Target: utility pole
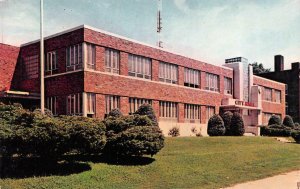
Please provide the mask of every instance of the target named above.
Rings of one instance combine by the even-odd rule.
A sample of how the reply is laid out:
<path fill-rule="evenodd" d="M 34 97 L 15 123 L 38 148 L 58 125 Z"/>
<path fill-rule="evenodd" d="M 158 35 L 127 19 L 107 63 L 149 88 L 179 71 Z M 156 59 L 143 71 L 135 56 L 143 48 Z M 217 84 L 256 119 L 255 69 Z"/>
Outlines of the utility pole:
<path fill-rule="evenodd" d="M 41 113 L 44 114 L 45 112 L 45 100 L 44 81 L 44 44 L 43 27 L 43 0 L 40 0 L 40 105 Z"/>
<path fill-rule="evenodd" d="M 160 38 L 161 38 L 162 24 L 162 14 L 161 16 L 162 8 L 162 0 L 158 0 L 158 4 L 157 17 L 157 46 L 161 48 L 163 48 L 162 43 L 163 43 Z"/>

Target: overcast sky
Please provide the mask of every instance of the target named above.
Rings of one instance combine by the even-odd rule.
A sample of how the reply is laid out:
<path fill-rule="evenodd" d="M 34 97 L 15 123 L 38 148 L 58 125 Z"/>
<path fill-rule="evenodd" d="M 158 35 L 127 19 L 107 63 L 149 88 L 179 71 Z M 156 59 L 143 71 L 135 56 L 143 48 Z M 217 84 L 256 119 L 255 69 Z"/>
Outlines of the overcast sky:
<path fill-rule="evenodd" d="M 162 40 L 165 48 L 202 61 L 217 65 L 223 65 L 224 59 L 239 56 L 243 56 L 251 62 L 257 61 L 273 69 L 273 55 L 278 54 L 285 55 L 285 68 L 290 68 L 290 62 L 300 62 L 300 0 L 163 0 L 163 8 L 162 12 L 163 22 Z M 156 22 L 157 0 L 44 0 L 45 24 L 45 36 L 50 35 L 82 24 L 86 24 L 104 30 L 153 45 L 156 45 Z M 19 45 L 39 38 L 39 0 L 0 0 L 1 28 L 0 32 L 3 36 L 0 41 L 8 44 Z"/>

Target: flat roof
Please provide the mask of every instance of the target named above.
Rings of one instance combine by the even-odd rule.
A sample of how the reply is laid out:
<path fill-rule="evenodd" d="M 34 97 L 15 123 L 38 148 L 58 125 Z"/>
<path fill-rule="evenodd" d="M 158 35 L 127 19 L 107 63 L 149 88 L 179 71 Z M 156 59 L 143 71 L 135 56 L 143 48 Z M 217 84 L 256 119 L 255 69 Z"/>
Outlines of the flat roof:
<path fill-rule="evenodd" d="M 129 41 L 143 45 L 149 47 L 162 51 L 163 51 L 177 55 L 178 55 L 195 60 L 203 63 L 212 65 L 223 68 L 229 70 L 234 70 L 231 68 L 220 65 L 217 65 L 204 62 L 194 58 L 191 58 L 185 55 L 181 54 L 177 52 L 174 52 L 170 50 L 162 48 L 142 42 L 116 34 L 106 31 L 100 29 L 87 25 L 84 24 L 79 26 L 65 30 L 64 31 L 53 34 L 43 38 L 46 40 L 52 38 L 80 29 L 84 28 L 92 30 L 98 32 L 115 37 Z M 22 47 L 30 45 L 36 43 L 40 41 L 40 39 L 36 39 L 38 40 L 31 41 L 27 43 L 21 44 L 20 47 Z"/>

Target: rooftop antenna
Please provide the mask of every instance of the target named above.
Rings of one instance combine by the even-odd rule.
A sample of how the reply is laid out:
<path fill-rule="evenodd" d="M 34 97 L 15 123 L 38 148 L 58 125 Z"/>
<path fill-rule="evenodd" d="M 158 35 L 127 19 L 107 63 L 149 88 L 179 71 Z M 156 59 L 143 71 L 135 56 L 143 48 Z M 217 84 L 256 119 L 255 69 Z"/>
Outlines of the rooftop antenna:
<path fill-rule="evenodd" d="M 161 48 L 163 48 L 162 44 L 164 43 L 161 40 L 162 23 L 162 14 L 161 16 L 162 8 L 162 0 L 158 0 L 158 4 L 157 17 L 157 46 Z"/>

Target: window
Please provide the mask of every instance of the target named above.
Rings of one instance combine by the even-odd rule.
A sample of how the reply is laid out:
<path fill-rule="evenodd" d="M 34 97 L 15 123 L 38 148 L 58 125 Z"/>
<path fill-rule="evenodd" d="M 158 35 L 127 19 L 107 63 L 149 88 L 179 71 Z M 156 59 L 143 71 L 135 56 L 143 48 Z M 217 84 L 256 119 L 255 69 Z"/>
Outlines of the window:
<path fill-rule="evenodd" d="M 87 42 L 86 47 L 87 51 L 86 56 L 87 68 L 90 69 L 94 70 L 95 68 L 96 54 L 95 45 L 91 44 L 88 44 Z"/>
<path fill-rule="evenodd" d="M 72 94 L 67 96 L 67 114 L 70 115 L 82 115 L 82 94 L 80 93 L 75 93 L 77 94 Z"/>
<path fill-rule="evenodd" d="M 82 44 L 78 44 L 66 48 L 66 70 L 68 71 L 72 71 L 82 69 L 82 62 L 83 64 L 82 57 Z"/>
<path fill-rule="evenodd" d="M 232 79 L 227 77 L 224 77 L 224 94 L 232 94 Z"/>
<path fill-rule="evenodd" d="M 281 103 L 281 91 L 279 90 L 275 90 L 275 102 L 280 103 Z"/>
<path fill-rule="evenodd" d="M 46 72 L 50 72 L 51 75 L 52 73 L 52 71 L 57 69 L 57 59 L 56 52 L 54 51 L 50 52 L 48 52 L 46 56 L 46 60 L 45 69 Z"/>
<path fill-rule="evenodd" d="M 178 116 L 177 103 L 173 102 L 160 101 L 159 104 L 160 109 L 159 113 L 160 117 L 165 118 L 177 118 Z"/>
<path fill-rule="evenodd" d="M 46 108 L 51 111 L 53 115 L 57 115 L 57 110 L 58 104 L 57 106 L 57 101 L 56 97 L 47 97 L 46 100 Z"/>
<path fill-rule="evenodd" d="M 200 72 L 197 70 L 192 69 L 188 68 L 185 68 L 184 71 L 184 86 L 186 86 L 194 88 L 199 88 L 199 84 Z"/>
<path fill-rule="evenodd" d="M 133 98 L 129 98 L 130 112 L 131 113 L 132 113 L 136 112 L 139 107 L 143 104 L 148 104 L 152 105 L 152 100 L 145 99 Z"/>
<path fill-rule="evenodd" d="M 200 120 L 200 105 L 186 104 L 184 104 L 184 117 L 185 119 L 194 120 Z"/>
<path fill-rule="evenodd" d="M 215 107 L 209 106 L 208 106 L 206 108 L 206 122 L 207 120 L 207 123 L 211 116 L 212 117 L 215 113 Z"/>
<path fill-rule="evenodd" d="M 34 55 L 34 56 L 25 57 L 23 60 L 23 67 L 24 65 L 23 75 L 24 79 L 31 79 L 38 78 L 39 72 L 39 57 L 38 55 Z"/>
<path fill-rule="evenodd" d="M 272 101 L 272 90 L 273 89 L 269 88 L 264 87 L 263 100 L 268 101 Z"/>
<path fill-rule="evenodd" d="M 120 55 L 120 52 L 116 50 L 110 49 L 106 49 L 105 52 L 105 60 L 106 72 L 110 72 L 112 73 L 119 74 Z"/>
<path fill-rule="evenodd" d="M 106 111 L 107 115 L 112 109 L 120 109 L 120 98 L 121 97 L 117 96 L 106 95 L 105 99 L 106 101 Z"/>
<path fill-rule="evenodd" d="M 178 81 L 178 66 L 176 65 L 171 64 L 162 62 L 160 62 L 159 69 L 159 80 L 163 82 L 171 83 L 176 84 Z"/>
<path fill-rule="evenodd" d="M 217 91 L 219 91 L 219 76 L 214 74 L 208 73 L 206 73 L 206 90 Z"/>
<path fill-rule="evenodd" d="M 129 58 L 128 63 L 128 74 L 131 76 L 143 78 L 147 79 L 151 79 L 151 59 L 147 58 L 141 56 L 133 55 L 130 54 L 128 58 Z"/>
<path fill-rule="evenodd" d="M 94 93 L 87 93 L 87 103 L 86 101 L 87 105 L 86 103 L 87 107 L 86 107 L 87 109 L 87 114 L 95 114 L 96 101 L 96 97 Z"/>

